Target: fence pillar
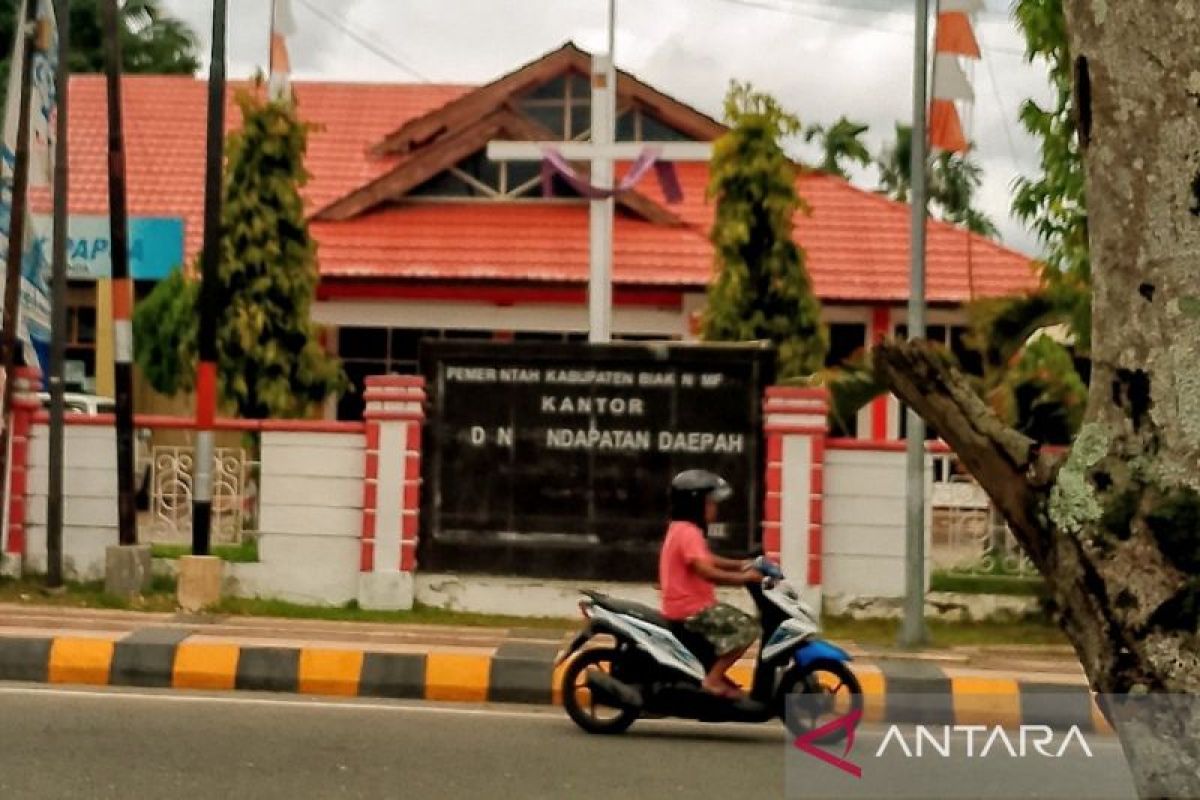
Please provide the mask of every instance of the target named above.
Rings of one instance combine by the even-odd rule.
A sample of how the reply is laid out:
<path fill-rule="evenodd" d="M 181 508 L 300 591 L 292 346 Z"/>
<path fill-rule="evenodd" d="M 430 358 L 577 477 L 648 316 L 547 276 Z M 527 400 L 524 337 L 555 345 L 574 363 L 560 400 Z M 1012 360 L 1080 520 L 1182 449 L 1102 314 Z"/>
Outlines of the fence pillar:
<path fill-rule="evenodd" d="M 364 412 L 366 451 L 359 593 L 359 605 L 364 608 L 385 609 L 407 609 L 412 607 L 414 591 L 413 584 L 419 530 L 421 433 L 425 396 L 423 378 L 408 376 L 367 377 L 364 398 L 367 406 Z"/>
<path fill-rule="evenodd" d="M 40 405 L 37 395 L 41 375 L 36 368 L 21 367 L 14 370 L 15 378 L 13 405 L 11 414 L 12 430 L 9 458 L 8 506 L 5 510 L 3 561 L 3 573 L 10 575 L 20 575 L 26 549 L 26 509 L 28 489 L 28 465 L 30 432 L 33 418 Z"/>
<path fill-rule="evenodd" d="M 821 601 L 822 570 L 823 468 L 827 435 L 827 396 L 823 389 L 772 387 L 767 390 L 764 409 L 767 459 L 763 531 L 764 549 L 768 556 L 778 560 L 784 572 L 795 584 L 805 586 L 804 597 L 819 613 Z"/>

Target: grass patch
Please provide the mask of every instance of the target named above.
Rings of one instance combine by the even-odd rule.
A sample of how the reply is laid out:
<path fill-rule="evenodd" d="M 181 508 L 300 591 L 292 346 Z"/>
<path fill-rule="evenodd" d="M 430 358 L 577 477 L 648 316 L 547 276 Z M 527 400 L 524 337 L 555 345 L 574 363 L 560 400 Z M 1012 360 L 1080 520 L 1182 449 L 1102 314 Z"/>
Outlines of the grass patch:
<path fill-rule="evenodd" d="M 1017 596 L 1037 596 L 1043 594 L 1045 585 L 1043 579 L 1037 576 L 1032 577 L 1009 575 L 975 575 L 954 573 L 936 570 L 931 574 L 930 591 Z"/>
<path fill-rule="evenodd" d="M 34 606 L 47 606 L 73 608 L 90 608 L 128 610 L 152 612 L 170 612 L 176 609 L 174 579 L 156 576 L 152 580 L 150 589 L 146 594 L 130 598 L 119 597 L 105 592 L 103 581 L 87 582 L 66 582 L 64 592 L 51 592 L 47 590 L 43 579 L 34 578 L 12 579 L 6 578 L 0 579 L 0 602 Z"/>
<path fill-rule="evenodd" d="M 302 605 L 279 600 L 255 598 L 224 598 L 211 612 L 220 614 L 260 616 L 294 619 L 309 619 L 333 621 L 366 622 L 482 627 L 530 628 L 567 631 L 579 627 L 579 622 L 575 619 L 551 617 L 521 617 L 453 611 L 425 606 L 418 603 L 409 611 L 362 610 L 354 600 L 342 606 L 328 607 Z"/>
<path fill-rule="evenodd" d="M 1063 645 L 1069 643 L 1062 631 L 1050 621 L 1030 620 L 961 622 L 939 620 L 926 621 L 932 647 L 942 647 L 985 645 Z M 869 646 L 893 648 L 898 645 L 900 620 L 856 620 L 846 617 L 825 616 L 822 620 L 825 635 L 833 641 L 850 641 Z"/>
<path fill-rule="evenodd" d="M 257 538 L 247 537 L 242 543 L 233 545 L 215 545 L 210 548 L 211 555 L 232 563 L 255 563 L 259 561 L 258 546 Z M 192 554 L 192 548 L 190 544 L 160 544 L 151 544 L 152 557 L 171 560 L 175 560 Z"/>

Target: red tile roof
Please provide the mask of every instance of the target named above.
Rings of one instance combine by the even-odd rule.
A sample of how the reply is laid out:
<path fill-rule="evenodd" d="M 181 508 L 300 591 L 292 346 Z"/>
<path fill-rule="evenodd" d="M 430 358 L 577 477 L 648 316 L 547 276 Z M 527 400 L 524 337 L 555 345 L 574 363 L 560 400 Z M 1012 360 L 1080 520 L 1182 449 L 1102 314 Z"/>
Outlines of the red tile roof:
<path fill-rule="evenodd" d="M 184 217 L 187 257 L 191 259 L 200 248 L 202 237 L 207 82 L 189 77 L 130 75 L 123 79 L 123 103 L 127 157 L 129 210 L 132 215 Z M 397 123 L 426 113 L 467 92 L 471 87 L 438 85 L 352 84 L 329 82 L 295 82 L 295 90 L 302 118 L 319 126 L 310 136 L 306 165 L 312 177 L 303 192 L 311 209 L 345 194 L 396 163 L 391 160 L 366 159 L 365 150 L 396 127 Z M 70 96 L 70 203 L 72 214 L 107 214 L 107 99 L 102 75 L 73 75 Z M 249 87 L 248 82 L 230 82 L 226 110 L 226 131 L 240 126 L 240 113 L 232 99 L 235 91 Z"/>
<path fill-rule="evenodd" d="M 323 279 L 476 280 L 583 282 L 587 273 L 587 211 L 583 203 L 559 202 L 482 203 L 418 202 L 389 206 L 347 221 L 313 223 Z M 907 297 L 909 208 L 830 177 L 811 173 L 799 178 L 799 190 L 813 210 L 810 216 L 798 216 L 796 227 L 818 295 L 829 301 L 900 301 Z M 128 76 L 124 85 L 131 214 L 183 216 L 189 259 L 199 250 L 202 228 L 204 135 L 206 83 L 188 77 Z M 311 211 L 325 205 L 396 165 L 396 160 L 368 157 L 366 150 L 407 120 L 426 113 L 469 91 L 469 87 L 297 82 L 296 89 L 302 117 L 320 126 L 311 136 L 307 163 L 312 179 L 303 191 Z M 712 271 L 712 253 L 706 237 L 714 209 L 705 199 L 706 165 L 690 164 L 678 166 L 686 201 L 672 207 L 689 225 L 667 228 L 620 214 L 615 235 L 615 280 L 619 285 L 703 287 Z M 1036 286 L 1028 257 L 941 223 L 930 223 L 928 259 L 928 298 L 933 302 L 959 303 L 971 297 L 1019 292 Z M 100 75 L 72 78 L 71 203 L 73 213 L 106 213 L 105 88 Z M 663 202 L 653 179 L 639 187 L 648 197 Z M 227 129 L 240 123 L 232 102 L 227 110 Z"/>

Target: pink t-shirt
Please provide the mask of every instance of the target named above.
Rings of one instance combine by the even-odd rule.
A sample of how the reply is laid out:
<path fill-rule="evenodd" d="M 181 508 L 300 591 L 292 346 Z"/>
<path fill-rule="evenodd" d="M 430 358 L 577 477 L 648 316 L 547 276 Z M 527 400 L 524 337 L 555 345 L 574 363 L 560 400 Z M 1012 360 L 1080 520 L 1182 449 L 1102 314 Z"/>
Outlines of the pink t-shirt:
<path fill-rule="evenodd" d="M 695 524 L 682 521 L 673 521 L 670 525 L 661 550 L 659 565 L 659 577 L 661 589 L 661 614 L 671 621 L 683 620 L 715 604 L 716 598 L 714 585 L 696 573 L 691 567 L 694 562 L 712 557 L 703 533 Z"/>

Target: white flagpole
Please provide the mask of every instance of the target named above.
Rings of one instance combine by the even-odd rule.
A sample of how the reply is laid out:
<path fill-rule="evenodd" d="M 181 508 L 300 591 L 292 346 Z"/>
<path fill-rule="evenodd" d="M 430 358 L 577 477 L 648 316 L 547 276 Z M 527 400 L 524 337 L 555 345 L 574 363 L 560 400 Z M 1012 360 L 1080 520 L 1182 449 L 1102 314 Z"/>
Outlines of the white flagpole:
<path fill-rule="evenodd" d="M 916 19 L 911 167 L 912 206 L 910 293 L 907 326 L 909 340 L 925 339 L 925 263 L 927 139 L 926 127 L 929 0 L 916 0 Z M 906 593 L 900 641 L 903 646 L 915 648 L 925 644 L 927 636 L 924 618 L 925 580 L 925 424 L 912 408 L 908 408 L 906 432 L 907 445 L 906 584 Z"/>
<path fill-rule="evenodd" d="M 592 200 L 589 204 L 590 273 L 589 290 L 589 341 L 594 344 L 611 342 L 612 332 L 612 291 L 614 216 L 615 202 L 612 196 L 604 199 Z M 593 56 L 592 79 L 592 120 L 591 139 L 593 144 L 602 147 L 611 145 L 615 138 L 615 116 L 616 74 L 614 56 L 616 0 L 608 0 L 608 53 L 603 56 Z M 611 190 L 614 179 L 614 160 L 606 156 L 592 160 L 592 182 L 598 189 Z"/>

